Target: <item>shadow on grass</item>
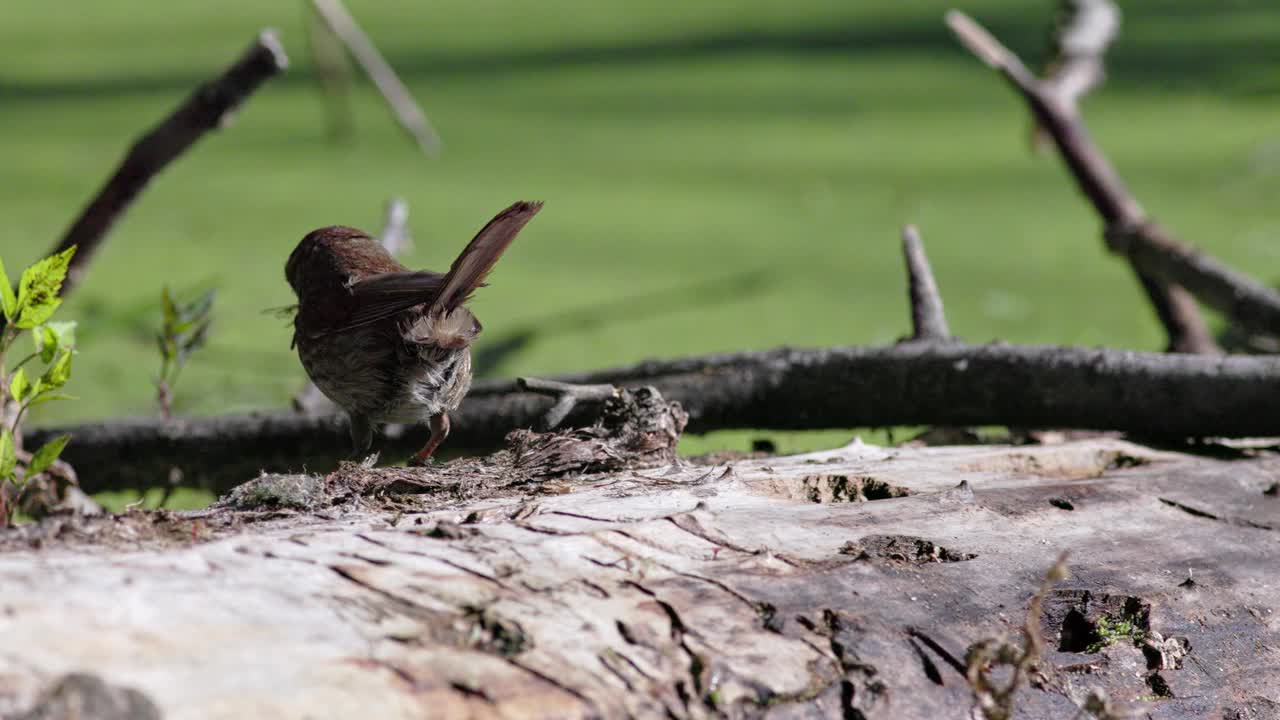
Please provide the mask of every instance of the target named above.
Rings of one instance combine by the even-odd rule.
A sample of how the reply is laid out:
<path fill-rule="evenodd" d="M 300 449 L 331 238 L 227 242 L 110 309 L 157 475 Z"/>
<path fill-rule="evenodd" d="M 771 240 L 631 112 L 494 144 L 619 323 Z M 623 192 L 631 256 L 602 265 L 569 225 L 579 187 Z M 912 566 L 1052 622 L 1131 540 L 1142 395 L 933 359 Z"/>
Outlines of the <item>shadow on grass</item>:
<path fill-rule="evenodd" d="M 941 3 L 937 14 L 835 27 L 736 30 L 608 45 L 583 45 L 463 54 L 390 52 L 389 61 L 409 80 L 474 76 L 498 76 L 581 67 L 601 68 L 761 55 L 844 55 L 851 59 L 953 58 L 957 63 L 975 63 L 962 52 L 941 22 Z M 1263 72 L 1280 64 L 1280 44 L 1273 39 L 1280 30 L 1280 11 L 1271 0 L 1238 0 L 1227 7 L 1201 0 L 1156 0 L 1125 4 L 1125 29 L 1112 55 L 1110 84 L 1122 90 L 1161 90 L 1199 88 L 1235 96 L 1280 95 L 1280 74 Z M 185 69 L 166 74 L 64 79 L 34 83 L 17 76 L 0 77 L 0 102 L 10 104 L 26 101 L 69 100 L 95 96 L 186 92 L 207 77 Z M 1045 35 L 1051 9 L 1046 2 L 1044 9 L 1016 6 L 980 13 L 978 18 L 1033 65 L 1037 64 L 1045 51 Z M 303 67 L 275 82 L 293 84 L 314 81 L 309 68 Z M 1146 26 L 1164 29 L 1159 35 L 1137 32 Z"/>
<path fill-rule="evenodd" d="M 529 321 L 488 340 L 474 351 L 473 371 L 477 379 L 494 376 L 507 360 L 523 351 L 536 341 L 567 333 L 589 331 L 604 325 L 620 325 L 632 321 L 729 303 L 761 295 L 774 285 L 774 277 L 766 270 L 760 269 L 677 288 L 618 298 L 611 301 L 570 309 Z"/>

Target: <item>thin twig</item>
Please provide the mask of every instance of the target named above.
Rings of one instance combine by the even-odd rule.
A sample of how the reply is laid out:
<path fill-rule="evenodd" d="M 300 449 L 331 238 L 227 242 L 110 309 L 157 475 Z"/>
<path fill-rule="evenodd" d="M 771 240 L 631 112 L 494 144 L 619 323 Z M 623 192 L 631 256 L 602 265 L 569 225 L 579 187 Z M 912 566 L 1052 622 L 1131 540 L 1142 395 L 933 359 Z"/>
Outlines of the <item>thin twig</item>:
<path fill-rule="evenodd" d="M 541 419 L 541 430 L 546 431 L 552 430 L 559 426 L 580 402 L 599 402 L 617 395 L 619 389 L 611 384 L 594 384 L 590 385 L 572 384 L 536 378 L 519 377 L 515 382 L 520 390 L 556 397 L 557 401 Z"/>
<path fill-rule="evenodd" d="M 951 337 L 944 311 L 943 302 L 916 226 L 908 225 L 902 231 L 903 249 L 908 272 L 909 288 L 913 327 L 913 340 L 927 341 L 946 340 Z"/>
<path fill-rule="evenodd" d="M 1128 258 L 1167 330 L 1170 349 L 1216 354 L 1220 353 L 1194 304 L 1181 297 L 1175 286 L 1182 286 L 1210 306 L 1230 316 L 1242 325 L 1263 329 L 1280 327 L 1280 294 L 1177 241 L 1151 221 L 1104 154 L 1088 135 L 1075 105 L 1075 97 L 1058 91 L 1035 77 L 1016 55 L 965 14 L 952 10 L 946 15 L 946 22 L 964 46 L 987 65 L 999 71 L 1022 96 L 1041 126 L 1051 135 L 1082 193 L 1089 199 L 1104 222 L 1104 233 L 1109 249 Z"/>
<path fill-rule="evenodd" d="M 1055 17 L 1051 34 L 1052 54 L 1042 73 L 1042 83 L 1045 89 L 1060 97 L 1066 103 L 1077 107 L 1083 97 L 1103 83 L 1106 76 L 1104 58 L 1108 49 L 1117 37 L 1120 24 L 1120 10 L 1112 0 L 1059 0 L 1059 10 Z M 1049 140 L 1047 133 L 1037 125 L 1033 140 L 1036 147 Z"/>
<path fill-rule="evenodd" d="M 346 46 L 356 61 L 376 86 L 401 126 L 416 142 L 422 151 L 430 157 L 438 156 L 441 143 L 439 136 L 432 127 L 426 115 L 392 68 L 340 0 L 311 0 L 313 6 L 328 27 Z"/>
<path fill-rule="evenodd" d="M 178 108 L 156 127 L 136 141 L 115 173 L 66 232 L 50 254 L 58 253 L 72 246 L 77 247 L 62 288 L 62 296 L 73 290 L 83 278 L 89 263 L 113 226 L 154 177 L 208 132 L 225 126 L 233 114 L 261 84 L 287 68 L 288 59 L 274 30 L 264 30 L 238 60 L 222 74 L 197 88 Z"/>
<path fill-rule="evenodd" d="M 354 117 L 350 95 L 351 81 L 351 71 L 347 57 L 340 41 L 329 29 L 320 15 L 309 2 L 304 2 L 304 26 L 308 48 L 327 110 L 330 138 L 336 141 L 349 140 L 354 134 Z"/>
<path fill-rule="evenodd" d="M 1067 578 L 1067 553 L 1063 552 L 1046 573 L 1039 588 L 1030 601 L 1021 632 L 1023 641 L 1018 645 L 1006 637 L 986 638 L 975 643 L 966 654 L 965 676 L 975 696 L 976 708 L 986 720 L 1010 720 L 1014 714 L 1014 701 L 1017 691 L 1028 683 L 1028 677 L 1043 654 L 1044 644 L 1041 635 L 1042 606 L 1054 583 Z M 1004 665 L 1011 669 L 1007 680 L 1001 685 L 992 675 L 992 669 Z"/>

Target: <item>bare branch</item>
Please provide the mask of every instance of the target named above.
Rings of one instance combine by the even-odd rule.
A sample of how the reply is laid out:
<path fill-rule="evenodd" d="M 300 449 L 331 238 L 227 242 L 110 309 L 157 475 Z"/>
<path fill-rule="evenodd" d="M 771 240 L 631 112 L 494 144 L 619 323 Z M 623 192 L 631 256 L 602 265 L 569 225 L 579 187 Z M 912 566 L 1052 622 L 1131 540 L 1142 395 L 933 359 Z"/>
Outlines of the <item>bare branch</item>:
<path fill-rule="evenodd" d="M 577 384 L 654 385 L 667 399 L 680 402 L 690 414 L 688 432 L 701 433 L 723 429 L 821 429 L 914 425 L 1047 427 L 1116 430 L 1151 437 L 1263 437 L 1280 435 L 1280 415 L 1268 388 L 1280 385 L 1280 356 L 1212 357 L 1065 347 L 904 343 L 888 347 L 775 350 L 652 361 L 629 367 L 556 376 L 555 381 Z M 337 415 L 312 416 L 280 413 L 170 421 L 146 418 L 27 430 L 27 443 L 36 447 L 66 431 L 74 436 L 63 457 L 82 471 L 81 482 L 86 492 L 165 483 L 172 466 L 181 468 L 185 484 L 225 489 L 262 469 L 276 471 L 331 468 L 350 451 L 345 419 Z M 496 447 L 513 429 L 535 427 L 554 403 L 508 382 L 478 382 L 453 419 L 448 449 Z M 424 428 L 397 428 L 382 439 L 378 448 L 386 461 L 406 456 L 425 442 Z"/>
<path fill-rule="evenodd" d="M 1053 47 L 1052 57 L 1043 72 L 1043 82 L 1049 90 L 1071 105 L 1077 105 L 1082 97 L 1100 85 L 1106 78 L 1104 58 L 1106 52 L 1117 36 L 1120 26 L 1120 10 L 1112 0 L 1061 0 L 1052 35 Z"/>
<path fill-rule="evenodd" d="M 914 340 L 947 340 L 951 337 L 945 316 L 942 299 L 925 252 L 918 230 L 914 225 L 907 225 L 902 232 L 903 248 L 908 272 L 910 301 L 912 314 Z"/>
<path fill-rule="evenodd" d="M 439 136 L 432 127 L 426 115 L 392 68 L 354 19 L 341 0 L 311 0 L 312 5 L 330 30 L 344 43 L 354 58 L 379 90 L 398 122 L 428 157 L 438 157 L 441 143 Z"/>
<path fill-rule="evenodd" d="M 1105 156 L 1089 137 L 1073 105 L 1046 90 L 1042 83 L 1031 73 L 1017 56 L 968 16 L 952 9 L 946 16 L 947 23 L 962 43 L 985 63 L 1001 72 L 1022 95 L 1035 115 L 1052 136 L 1082 191 L 1095 206 L 1107 227 L 1140 225 L 1145 219 L 1145 212 L 1124 185 Z"/>
<path fill-rule="evenodd" d="M 957 10 L 949 10 L 945 16 L 945 22 L 965 47 L 980 60 L 989 67 L 1007 75 L 1012 82 L 1028 91 L 1034 88 L 1037 81 L 1031 72 L 1016 55 L 1002 44 L 984 28 L 966 14 Z"/>
<path fill-rule="evenodd" d="M 1199 309 L 1193 296 L 1179 285 L 1167 285 L 1135 270 L 1135 275 L 1146 292 L 1159 319 L 1168 332 L 1167 352 L 1215 355 L 1224 353 L 1200 317 Z"/>
<path fill-rule="evenodd" d="M 1087 133 L 1075 106 L 1075 98 L 1037 79 L 1014 54 L 968 16 L 953 9 L 945 19 L 962 44 L 986 64 L 1000 71 L 1025 99 L 1038 123 L 1051 135 L 1079 188 L 1101 216 L 1109 250 L 1128 257 L 1168 333 L 1170 349 L 1197 348 L 1205 352 L 1219 352 L 1194 304 L 1185 301 L 1172 286 L 1182 285 L 1205 303 L 1236 319 L 1280 328 L 1280 295 L 1171 238 L 1145 215 L 1145 211 L 1121 181 L 1117 172 Z"/>
<path fill-rule="evenodd" d="M 115 173 L 67 231 L 50 255 L 77 245 L 62 292 L 64 296 L 82 280 L 89 263 L 113 226 L 153 178 L 208 132 L 225 126 L 233 114 L 263 82 L 284 70 L 288 64 L 288 59 L 274 31 L 264 30 L 245 53 L 224 73 L 199 87 L 168 117 L 134 144 Z"/>
<path fill-rule="evenodd" d="M 336 141 L 349 140 L 354 134 L 354 120 L 350 92 L 352 82 L 349 61 L 340 40 L 330 31 L 317 11 L 308 3 L 304 3 L 305 20 L 303 24 L 308 47 L 320 89 L 325 101 L 329 122 L 330 138 Z"/>
<path fill-rule="evenodd" d="M 553 397 L 557 399 L 555 404 L 547 412 L 540 424 L 542 430 L 552 430 L 559 426 L 580 402 L 599 402 L 617 395 L 620 389 L 610 384 L 582 385 L 564 383 L 545 379 L 520 377 L 515 382 L 520 390 Z"/>
<path fill-rule="evenodd" d="M 1056 96 L 1066 105 L 1076 107 L 1084 96 L 1102 84 L 1106 76 L 1104 55 L 1117 36 L 1120 25 L 1120 9 L 1110 0 L 1059 0 L 1059 9 L 1055 18 L 1051 34 L 1052 54 L 1043 71 L 1041 84 L 1046 91 Z M 1033 136 L 1033 146 L 1037 149 L 1051 141 L 1049 135 L 1036 121 Z"/>

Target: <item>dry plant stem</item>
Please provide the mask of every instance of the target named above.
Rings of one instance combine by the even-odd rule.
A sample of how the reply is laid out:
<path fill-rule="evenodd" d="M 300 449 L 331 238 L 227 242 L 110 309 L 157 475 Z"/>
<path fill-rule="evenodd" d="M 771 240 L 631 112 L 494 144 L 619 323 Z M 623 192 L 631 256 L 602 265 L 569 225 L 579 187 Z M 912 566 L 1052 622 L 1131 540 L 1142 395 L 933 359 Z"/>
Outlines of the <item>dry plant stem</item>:
<path fill-rule="evenodd" d="M 916 226 L 905 226 L 902 233 L 903 249 L 908 272 L 910 301 L 911 305 L 914 340 L 947 340 L 951 337 L 945 316 L 942 299 Z"/>
<path fill-rule="evenodd" d="M 1015 696 L 1019 689 L 1027 684 L 1027 678 L 1042 655 L 1044 646 L 1041 636 L 1041 622 L 1043 603 L 1054 582 L 1067 578 L 1067 553 L 1063 552 L 1047 572 L 1038 590 L 1029 602 L 1027 614 L 1021 630 L 1022 644 L 1017 646 L 1002 638 L 989 638 L 978 642 L 971 648 L 966 661 L 966 678 L 975 695 L 978 710 L 988 720 L 1008 720 L 1013 717 Z M 993 666 L 1006 665 L 1013 671 L 1003 687 L 994 683 L 990 675 Z"/>
<path fill-rule="evenodd" d="M 1050 134 L 1082 193 L 1089 199 L 1102 219 L 1109 249 L 1128 258 L 1168 332 L 1170 349 L 1208 353 L 1220 353 L 1194 304 L 1181 297 L 1174 286 L 1182 285 L 1204 303 L 1224 313 L 1243 326 L 1266 332 L 1280 327 L 1280 294 L 1177 241 L 1148 219 L 1142 207 L 1125 186 L 1110 162 L 1088 135 L 1072 98 L 1055 93 L 1025 67 L 1021 60 L 968 16 L 954 10 L 947 14 L 947 23 L 965 47 L 990 67 L 999 71 L 1024 98 L 1041 126 Z"/>
<path fill-rule="evenodd" d="M 261 84 L 287 68 L 288 59 L 274 31 L 264 30 L 241 57 L 221 75 L 200 86 L 169 116 L 156 127 L 136 141 L 115 173 L 81 214 L 49 254 L 58 253 L 72 246 L 78 247 L 61 290 L 64 297 L 82 280 L 90 262 L 112 227 L 155 176 L 208 132 L 223 127 L 234 113 Z"/>
<path fill-rule="evenodd" d="M 536 378 L 521 378 L 516 379 L 516 386 L 521 390 L 557 398 L 556 403 L 547 412 L 539 424 L 541 430 L 548 431 L 557 428 L 580 402 L 599 402 L 617 394 L 618 388 L 611 384 L 578 385 Z"/>
<path fill-rule="evenodd" d="M 335 141 L 347 140 L 354 135 L 354 119 L 350 96 L 351 74 L 346 55 L 337 37 L 328 29 L 323 20 L 313 6 L 304 0 L 304 25 L 308 47 L 328 112 L 330 136 Z"/>
<path fill-rule="evenodd" d="M 374 83 L 384 98 L 401 126 L 415 141 L 423 152 L 430 157 L 438 156 L 440 148 L 440 139 L 424 113 L 394 71 L 364 32 L 340 0 L 311 0 L 313 7 L 327 26 L 346 46 L 356 61 Z"/>

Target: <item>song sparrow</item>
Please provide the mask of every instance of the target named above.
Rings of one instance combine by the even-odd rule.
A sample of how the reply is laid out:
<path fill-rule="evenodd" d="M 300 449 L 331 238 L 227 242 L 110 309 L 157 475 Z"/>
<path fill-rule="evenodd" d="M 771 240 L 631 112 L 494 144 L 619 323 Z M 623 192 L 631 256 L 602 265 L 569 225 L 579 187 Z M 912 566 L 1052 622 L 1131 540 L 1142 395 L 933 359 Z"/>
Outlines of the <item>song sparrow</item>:
<path fill-rule="evenodd" d="M 411 462 L 423 464 L 449 433 L 448 412 L 458 407 L 471 384 L 470 346 L 482 328 L 479 322 L 464 304 L 526 223 L 542 208 L 541 202 L 519 202 L 502 211 L 481 230 L 456 259 L 447 273 L 407 270 L 366 233 L 350 227 L 334 226 L 318 229 L 305 236 L 286 261 L 285 276 L 299 299 L 293 340 L 303 366 L 314 385 L 349 414 L 351 437 L 357 453 L 363 454 L 371 448 L 373 425 L 383 423 L 430 423 L 431 437 Z"/>

